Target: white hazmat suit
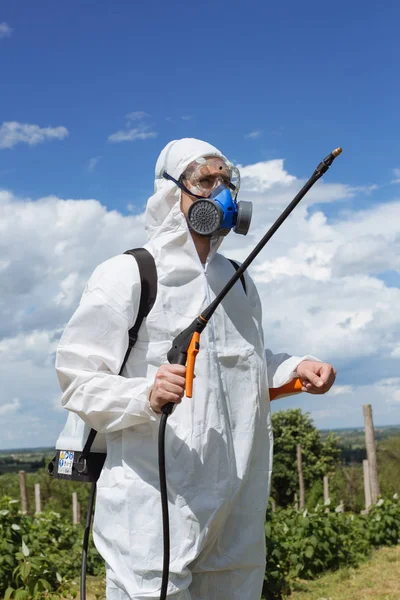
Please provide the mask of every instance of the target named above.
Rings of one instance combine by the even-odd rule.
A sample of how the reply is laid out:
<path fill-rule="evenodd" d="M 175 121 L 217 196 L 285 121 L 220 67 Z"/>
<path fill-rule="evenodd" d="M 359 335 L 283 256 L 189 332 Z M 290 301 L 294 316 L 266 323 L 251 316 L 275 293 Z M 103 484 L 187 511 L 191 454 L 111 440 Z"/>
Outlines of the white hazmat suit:
<path fill-rule="evenodd" d="M 94 542 L 107 563 L 107 599 L 112 600 L 159 599 L 162 573 L 162 524 L 157 449 L 159 418 L 149 407 L 149 395 L 158 367 L 167 362 L 167 354 L 173 340 L 216 296 L 234 272 L 233 265 L 217 251 L 222 239 L 214 238 L 206 264 L 202 266 L 180 207 L 180 188 L 161 177 L 165 170 L 177 180 L 192 161 L 205 156 L 223 156 L 215 148 L 199 140 L 185 139 L 172 142 L 162 151 L 156 166 L 155 194 L 148 201 L 146 210 L 147 248 L 154 257 L 158 275 L 158 289 L 155 305 L 143 324 L 122 376 L 118 375 L 128 344 L 128 332 L 135 322 L 140 298 L 140 277 L 135 259 L 128 255 L 119 255 L 99 265 L 89 280 L 78 308 L 65 329 L 57 351 L 56 368 L 63 393 L 62 404 L 96 430 L 106 434 L 107 458 L 98 483 L 94 525 Z M 293 357 L 264 350 L 260 301 L 254 284 L 246 272 L 247 296 L 239 281 L 217 309 L 201 337 L 201 348 L 196 361 L 193 398 L 182 400 L 168 420 L 166 434 L 166 459 L 171 535 L 171 557 L 168 596 L 176 600 L 260 600 L 265 567 L 264 523 L 272 464 L 272 436 L 268 387 L 279 387 L 294 378 L 297 365 L 307 357 Z"/>

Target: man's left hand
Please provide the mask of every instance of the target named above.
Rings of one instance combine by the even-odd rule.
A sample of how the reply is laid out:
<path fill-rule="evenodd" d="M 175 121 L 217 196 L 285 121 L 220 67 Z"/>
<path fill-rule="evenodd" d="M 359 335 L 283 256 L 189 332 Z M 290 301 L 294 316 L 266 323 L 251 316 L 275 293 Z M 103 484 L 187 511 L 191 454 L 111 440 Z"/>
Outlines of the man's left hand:
<path fill-rule="evenodd" d="M 297 376 L 301 381 L 302 385 L 302 391 L 314 394 L 325 394 L 332 386 L 336 377 L 336 371 L 330 364 L 326 363 L 308 360 L 304 360 L 298 365 L 296 370 Z"/>

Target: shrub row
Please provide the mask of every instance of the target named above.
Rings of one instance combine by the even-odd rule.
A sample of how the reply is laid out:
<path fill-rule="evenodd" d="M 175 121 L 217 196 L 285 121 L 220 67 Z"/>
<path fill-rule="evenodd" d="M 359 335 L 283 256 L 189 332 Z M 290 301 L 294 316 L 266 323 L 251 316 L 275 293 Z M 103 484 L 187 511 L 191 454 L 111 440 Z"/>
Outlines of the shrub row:
<path fill-rule="evenodd" d="M 295 578 L 312 579 L 326 571 L 332 571 L 344 566 L 356 567 L 370 556 L 374 548 L 400 544 L 400 501 L 395 495 L 392 500 L 381 499 L 370 510 L 368 515 L 358 515 L 342 513 L 339 506 L 333 510 L 326 506 L 319 506 L 312 512 L 299 512 L 291 508 L 274 512 L 268 511 L 265 524 L 267 553 L 267 561 L 263 595 L 268 600 L 278 600 L 290 591 L 290 583 Z"/>
<path fill-rule="evenodd" d="M 400 540 L 400 500 L 395 496 L 392 500 L 380 500 L 371 509 L 368 515 L 347 514 L 325 506 L 318 507 L 312 512 L 300 512 L 292 508 L 272 512 L 268 509 L 265 526 L 267 560 L 263 596 L 268 600 L 278 600 L 290 591 L 290 585 L 294 578 L 312 579 L 324 572 L 346 566 L 356 567 L 369 556 L 374 548 L 398 544 Z M 20 600 L 56 600 L 76 595 L 81 564 L 82 526 L 72 526 L 68 519 L 53 511 L 32 517 L 20 514 L 18 502 L 5 497 L 0 502 L 0 598 Z M 91 542 L 88 555 L 88 575 L 104 575 L 104 563 Z"/>
<path fill-rule="evenodd" d="M 7 600 L 11 598 L 18 600 L 41 600 L 45 598 L 57 599 L 76 595 L 79 579 L 83 534 L 83 526 L 74 526 L 57 512 L 50 511 L 34 517 L 22 515 L 19 511 L 19 502 L 4 497 L 0 502 L 0 596 Z M 104 573 L 103 561 L 91 542 L 88 554 L 88 575 L 100 575 Z"/>

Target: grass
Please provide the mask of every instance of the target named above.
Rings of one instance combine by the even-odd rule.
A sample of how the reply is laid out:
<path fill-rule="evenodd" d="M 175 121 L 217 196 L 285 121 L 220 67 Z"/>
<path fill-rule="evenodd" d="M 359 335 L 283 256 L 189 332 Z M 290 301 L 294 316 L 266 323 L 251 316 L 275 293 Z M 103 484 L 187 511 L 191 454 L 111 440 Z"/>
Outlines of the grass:
<path fill-rule="evenodd" d="M 87 576 L 87 580 L 86 599 L 89 600 L 105 600 L 105 578 L 101 577 Z"/>
<path fill-rule="evenodd" d="M 287 600 L 400 600 L 400 546 L 393 548 L 383 548 L 375 552 L 370 560 L 362 565 L 357 569 L 342 569 L 335 573 L 328 574 L 315 581 L 297 581 L 294 590 Z"/>
<path fill-rule="evenodd" d="M 286 600 L 400 600 L 400 546 L 393 548 L 384 548 L 375 552 L 370 560 L 357 569 L 342 569 L 334 573 L 327 574 L 314 581 L 308 581 L 300 580 L 296 581 L 295 590 Z M 87 581 L 87 600 L 105 600 L 105 580 L 100 577 L 89 577 Z"/>

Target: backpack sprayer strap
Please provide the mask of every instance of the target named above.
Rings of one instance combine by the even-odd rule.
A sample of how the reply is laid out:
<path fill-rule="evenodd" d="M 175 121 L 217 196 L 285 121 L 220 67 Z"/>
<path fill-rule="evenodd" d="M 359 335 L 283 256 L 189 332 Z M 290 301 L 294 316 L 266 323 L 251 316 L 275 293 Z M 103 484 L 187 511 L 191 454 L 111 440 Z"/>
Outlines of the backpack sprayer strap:
<path fill-rule="evenodd" d="M 131 351 L 137 340 L 139 330 L 144 318 L 148 315 L 154 304 L 157 293 L 157 272 L 153 256 L 144 248 L 127 250 L 124 254 L 130 254 L 136 259 L 139 269 L 141 288 L 141 294 L 139 308 L 136 320 L 133 326 L 129 331 L 129 343 L 119 374 L 122 374 Z M 91 429 L 84 447 L 79 459 L 82 464 L 82 473 L 86 472 L 86 462 L 90 452 L 92 445 L 97 433 L 95 429 Z"/>
<path fill-rule="evenodd" d="M 139 330 L 144 318 L 148 315 L 153 306 L 156 299 L 157 291 L 157 272 L 153 256 L 145 248 L 139 248 L 126 251 L 125 254 L 130 254 L 136 258 L 139 268 L 141 287 L 141 295 L 138 313 L 135 323 L 129 331 L 129 341 L 128 348 L 123 361 L 119 374 L 121 375 L 131 351 L 137 340 Z"/>
<path fill-rule="evenodd" d="M 241 276 L 240 275 L 240 280 L 245 293 L 247 294 L 247 291 L 245 277 L 243 272 Z M 228 259 L 231 264 L 232 264 L 236 271 L 239 269 L 239 264 L 235 261 L 232 259 Z"/>

